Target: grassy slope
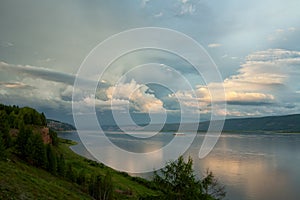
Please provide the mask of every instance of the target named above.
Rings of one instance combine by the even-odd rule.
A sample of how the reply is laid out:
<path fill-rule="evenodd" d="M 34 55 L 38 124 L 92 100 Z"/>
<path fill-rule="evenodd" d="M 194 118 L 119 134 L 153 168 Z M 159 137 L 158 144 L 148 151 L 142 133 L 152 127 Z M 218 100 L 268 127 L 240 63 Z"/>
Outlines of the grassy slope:
<path fill-rule="evenodd" d="M 62 179 L 56 177 L 43 170 L 32 167 L 20 161 L 6 162 L 0 161 L 0 199 L 71 199 L 92 199 L 87 195 L 80 191 L 79 187 L 73 184 Z"/>
<path fill-rule="evenodd" d="M 29 166 L 27 164 L 15 157 L 11 157 L 11 161 L 7 162 L 0 161 L 0 199 L 75 199 L 91 199 L 86 193 L 82 192 L 80 186 L 69 182 L 64 179 L 52 175 L 44 170 Z M 107 167 L 93 166 L 84 158 L 72 152 L 69 147 L 72 143 L 62 140 L 62 141 L 56 151 L 64 152 L 66 163 L 71 163 L 76 171 L 83 170 L 89 175 L 97 173 L 105 175 L 107 171 L 110 171 L 112 175 L 115 188 L 113 189 L 120 191 L 132 191 L 131 195 L 122 194 L 115 192 L 114 196 L 117 199 L 136 199 L 140 196 L 155 195 L 157 191 L 152 190 L 132 180 L 132 177 L 126 176 Z"/>

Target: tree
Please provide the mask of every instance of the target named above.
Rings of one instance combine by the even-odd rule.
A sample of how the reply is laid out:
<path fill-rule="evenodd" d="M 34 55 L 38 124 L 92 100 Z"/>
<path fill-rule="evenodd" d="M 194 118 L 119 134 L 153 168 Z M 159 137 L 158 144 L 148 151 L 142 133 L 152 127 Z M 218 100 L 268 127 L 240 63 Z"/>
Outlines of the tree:
<path fill-rule="evenodd" d="M 77 177 L 76 178 L 76 183 L 79 185 L 85 185 L 86 181 L 86 175 L 84 170 L 82 170 L 84 169 L 80 170 Z"/>
<path fill-rule="evenodd" d="M 26 146 L 28 142 L 28 140 L 33 133 L 31 129 L 25 126 L 23 122 L 20 122 L 19 125 L 19 132 L 16 141 L 16 148 L 17 150 L 24 159 L 27 155 L 25 151 Z"/>
<path fill-rule="evenodd" d="M 47 170 L 53 174 L 56 174 L 57 170 L 57 157 L 55 152 L 50 144 L 48 144 L 46 148 L 47 160 Z"/>
<path fill-rule="evenodd" d="M 57 172 L 60 176 L 64 177 L 65 175 L 65 170 L 66 172 L 65 165 L 65 160 L 63 154 L 59 154 L 61 155 L 57 156 Z"/>
<path fill-rule="evenodd" d="M 216 199 L 218 200 L 224 198 L 226 194 L 225 189 L 225 187 L 219 184 L 217 179 L 216 179 L 211 171 L 207 170 L 206 175 L 202 180 L 201 183 L 202 183 L 203 191 L 205 196 L 212 196 Z"/>
<path fill-rule="evenodd" d="M 76 180 L 76 173 L 73 168 L 71 164 L 69 164 L 68 163 L 66 172 L 66 176 L 71 182 L 75 182 Z"/>
<path fill-rule="evenodd" d="M 9 133 L 9 127 L 8 116 L 4 110 L 0 110 L 0 130 L 5 148 L 9 148 L 10 147 L 12 142 L 11 137 Z"/>
<path fill-rule="evenodd" d="M 47 126 L 47 121 L 45 116 L 43 112 L 42 111 L 40 118 L 41 118 L 41 122 L 42 124 L 40 125 Z"/>
<path fill-rule="evenodd" d="M 0 133 L 0 160 L 5 160 L 7 158 L 7 154 L 6 150 L 2 136 L 1 131 Z"/>
<path fill-rule="evenodd" d="M 113 186 L 111 173 L 108 171 L 105 176 L 104 179 L 100 176 L 102 175 L 93 175 L 89 183 L 89 194 L 97 200 L 109 200 L 113 199 Z"/>
<path fill-rule="evenodd" d="M 206 189 L 210 188 L 213 189 L 211 186 L 213 182 L 208 179 L 213 177 L 211 172 L 209 178 L 205 177 L 202 181 L 195 178 L 194 172 L 192 168 L 193 162 L 190 156 L 187 162 L 185 162 L 183 156 L 180 156 L 178 160 L 173 162 L 170 162 L 164 169 L 160 170 L 160 173 L 156 172 L 154 174 L 154 182 L 162 189 L 164 193 L 161 198 L 164 199 L 174 199 L 179 200 L 183 199 L 188 200 L 198 200 L 196 199 L 203 200 L 220 199 L 222 196 L 213 196 L 214 192 L 210 192 L 208 193 Z M 219 183 L 215 182 L 217 185 Z M 225 196 L 225 191 L 223 197 Z"/>
<path fill-rule="evenodd" d="M 2 131 L 1 129 L 0 131 L 3 142 L 5 149 L 6 149 L 12 146 L 12 141 L 11 136 L 9 132 L 9 126 L 7 122 L 4 122 L 3 127 Z"/>
<path fill-rule="evenodd" d="M 109 200 L 113 199 L 113 189 L 112 176 L 110 172 L 108 171 L 106 174 L 102 183 L 102 188 L 100 188 L 101 193 L 100 195 L 102 200 Z"/>
<path fill-rule="evenodd" d="M 89 194 L 97 200 L 100 200 L 100 191 L 101 183 L 102 179 L 100 175 L 92 175 L 90 180 L 89 187 Z"/>
<path fill-rule="evenodd" d="M 8 117 L 8 121 L 9 121 L 10 128 L 17 128 L 18 126 L 17 113 L 16 115 L 15 111 L 14 111 L 10 113 Z"/>
<path fill-rule="evenodd" d="M 59 141 L 58 140 L 57 133 L 51 129 L 49 129 L 49 134 L 52 141 L 52 143 L 54 146 L 58 146 Z"/>
<path fill-rule="evenodd" d="M 26 160 L 33 165 L 39 167 L 44 167 L 46 163 L 46 154 L 45 147 L 42 138 L 43 137 L 39 134 L 32 134 L 28 139 L 28 140 L 25 146 L 25 152 Z"/>
<path fill-rule="evenodd" d="M 154 182 L 155 182 L 164 188 L 164 191 L 167 197 L 171 199 L 197 199 L 202 193 L 202 189 L 200 183 L 195 178 L 192 167 L 193 162 L 190 157 L 186 163 L 182 156 L 175 162 L 170 162 L 165 168 L 161 170 L 161 176 L 155 172 L 154 176 Z"/>

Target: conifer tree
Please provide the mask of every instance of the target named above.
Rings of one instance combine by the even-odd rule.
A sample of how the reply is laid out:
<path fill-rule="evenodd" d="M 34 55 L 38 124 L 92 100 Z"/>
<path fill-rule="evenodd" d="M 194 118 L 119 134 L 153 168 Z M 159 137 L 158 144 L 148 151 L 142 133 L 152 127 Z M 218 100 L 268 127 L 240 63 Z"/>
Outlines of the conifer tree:
<path fill-rule="evenodd" d="M 57 156 L 57 172 L 60 176 L 64 177 L 65 175 L 66 169 L 65 164 L 65 160 L 63 154 L 59 154 L 61 155 Z"/>
<path fill-rule="evenodd" d="M 46 153 L 44 144 L 42 138 L 40 134 L 32 134 L 28 139 L 28 140 L 25 146 L 25 154 L 27 161 L 34 165 L 35 166 L 40 167 L 44 167 L 46 163 Z"/>
<path fill-rule="evenodd" d="M 19 125 L 19 131 L 16 142 L 16 148 L 22 157 L 25 158 L 27 155 L 25 151 L 25 148 L 27 144 L 29 139 L 33 133 L 31 129 L 27 127 L 25 127 L 24 123 L 21 122 Z"/>
<path fill-rule="evenodd" d="M 7 156 L 7 153 L 5 147 L 4 142 L 2 138 L 2 134 L 0 131 L 0 160 L 5 160 Z"/>
<path fill-rule="evenodd" d="M 56 174 L 57 170 L 57 160 L 56 156 L 57 157 L 54 150 L 53 149 L 53 148 L 49 143 L 46 148 L 47 160 L 47 170 L 53 174 Z"/>

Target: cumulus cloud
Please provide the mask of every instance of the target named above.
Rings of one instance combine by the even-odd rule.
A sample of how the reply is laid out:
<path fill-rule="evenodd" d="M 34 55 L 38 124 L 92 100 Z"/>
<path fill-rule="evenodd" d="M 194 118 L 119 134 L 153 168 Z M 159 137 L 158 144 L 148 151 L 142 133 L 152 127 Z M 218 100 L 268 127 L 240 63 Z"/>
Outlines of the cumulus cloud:
<path fill-rule="evenodd" d="M 242 64 L 236 75 L 233 75 L 225 79 L 223 83 L 221 83 L 225 90 L 226 102 L 230 105 L 228 112 L 229 115 L 239 116 L 241 115 L 246 116 L 258 114 L 257 110 L 247 110 L 248 107 L 254 106 L 265 107 L 262 112 L 270 114 L 270 110 L 278 111 L 278 107 L 285 109 L 296 109 L 296 106 L 286 106 L 293 102 L 297 102 L 297 91 L 299 91 L 300 86 L 299 81 L 300 75 L 298 71 L 300 66 L 300 52 L 281 49 L 267 49 L 269 50 L 255 52 L 247 56 L 245 63 Z M 195 108 L 195 105 L 200 105 L 201 108 L 209 108 L 210 103 L 222 101 L 222 96 L 215 95 L 213 100 L 209 90 L 220 90 L 220 83 L 208 83 L 207 87 L 203 85 L 198 85 L 194 91 L 179 91 L 169 97 L 175 98 L 176 94 L 180 99 L 184 99 L 186 105 Z M 239 112 L 233 106 L 241 106 Z M 220 115 L 222 113 L 226 111 L 220 111 Z"/>
<path fill-rule="evenodd" d="M 269 49 L 262 51 L 254 52 L 246 57 L 244 62 L 240 67 L 236 74 L 227 78 L 221 83 L 209 83 L 206 85 L 198 85 L 192 90 L 185 87 L 174 87 L 175 90 L 171 93 L 159 96 L 146 85 L 134 79 L 127 79 L 113 86 L 104 79 L 98 83 L 102 86 L 98 88 L 96 94 L 91 95 L 91 91 L 77 90 L 81 98 L 75 100 L 75 104 L 83 106 L 92 106 L 96 104 L 97 108 L 109 110 L 119 110 L 130 109 L 135 112 L 146 113 L 152 112 L 157 113 L 162 113 L 170 107 L 173 112 L 180 109 L 191 113 L 207 113 L 211 112 L 211 103 L 217 104 L 224 101 L 221 90 L 224 86 L 226 100 L 229 109 L 228 114 L 235 116 L 246 116 L 262 114 L 272 114 L 272 111 L 279 114 L 284 111 L 287 113 L 296 113 L 299 109 L 299 96 L 300 86 L 299 82 L 300 52 L 281 49 Z M 51 108 L 67 110 L 71 111 L 73 89 L 74 75 L 64 73 L 32 66 L 11 65 L 0 61 L 0 71 L 7 72 L 11 72 L 14 76 L 0 82 L 0 92 L 1 100 L 14 104 L 44 106 Z M 171 73 L 166 73 L 170 79 L 166 79 L 166 76 L 160 77 L 170 82 L 172 81 Z M 213 100 L 211 94 L 212 89 L 216 91 Z M 220 110 L 219 114 L 224 115 L 225 110 Z M 163 72 L 158 71 L 157 77 Z M 146 74 L 153 72 L 150 69 Z"/>
<path fill-rule="evenodd" d="M 271 85 L 275 85 L 284 84 L 296 74 L 298 73 L 300 62 L 300 52 L 296 51 L 292 51 L 281 49 L 269 49 L 265 51 L 259 51 L 249 55 L 246 59 L 245 63 L 241 65 L 241 69 L 239 70 L 239 74 L 231 77 L 224 82 L 232 83 L 245 82 L 250 84 Z"/>
<path fill-rule="evenodd" d="M 73 84 L 76 77 L 74 75 L 55 71 L 45 68 L 26 65 L 16 65 L 0 62 L 0 71 L 11 72 L 11 78 L 16 80 L 7 82 L 4 81 L 0 82 L 0 95 L 2 95 L 1 99 L 7 102 L 20 105 L 26 105 L 45 106 L 55 108 L 63 107 L 67 110 L 71 109 L 73 89 Z M 106 88 L 99 88 L 103 94 L 95 96 L 91 96 L 89 92 L 78 90 L 77 91 L 81 93 L 82 99 L 75 99 L 77 105 L 86 106 L 90 106 L 94 105 L 98 106 L 102 109 L 111 109 L 120 110 L 125 109 L 128 105 L 138 112 L 160 112 L 164 111 L 163 102 L 155 97 L 153 94 L 148 93 L 149 89 L 145 84 L 139 84 L 133 80 L 131 82 L 108 87 L 108 86 L 104 80 L 99 83 Z M 84 82 L 93 82 L 88 80 L 87 80 Z M 97 98 L 102 96 L 102 99 Z"/>
<path fill-rule="evenodd" d="M 118 84 L 117 86 L 113 86 L 109 87 L 106 91 L 107 96 L 110 101 L 114 101 L 119 100 L 126 101 L 130 102 L 131 107 L 138 111 L 147 113 L 151 111 L 152 112 L 160 112 L 164 111 L 163 102 L 152 94 L 148 93 L 149 89 L 146 85 L 142 84 L 138 84 L 135 80 L 130 80 L 132 81 L 128 83 Z M 114 102 L 112 102 L 113 106 Z"/>

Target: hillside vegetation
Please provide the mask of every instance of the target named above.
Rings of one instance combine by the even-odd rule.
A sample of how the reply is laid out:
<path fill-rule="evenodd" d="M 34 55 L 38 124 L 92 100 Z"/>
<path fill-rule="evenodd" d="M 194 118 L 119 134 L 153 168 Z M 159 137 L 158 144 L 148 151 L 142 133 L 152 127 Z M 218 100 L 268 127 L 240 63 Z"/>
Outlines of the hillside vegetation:
<path fill-rule="evenodd" d="M 107 167 L 100 163 L 86 159 L 72 152 L 68 147 L 77 143 L 71 141 L 57 138 L 57 133 L 50 129 L 47 133 L 51 139 L 48 141 L 43 140 L 41 129 L 45 129 L 46 123 L 46 119 L 43 113 L 39 113 L 35 110 L 27 107 L 21 108 L 14 106 L 7 106 L 0 104 L 0 199 L 138 199 L 141 197 L 151 197 L 159 196 L 160 191 L 152 185 L 149 181 L 136 177 L 131 177 L 126 173 L 118 172 Z"/>
<path fill-rule="evenodd" d="M 225 194 L 223 187 L 219 187 L 212 174 L 208 173 L 203 179 L 196 179 L 193 172 L 191 159 L 186 164 L 181 156 L 178 162 L 170 162 L 166 169 L 155 174 L 155 179 L 150 181 L 137 177 L 131 177 L 126 173 L 116 171 L 100 163 L 81 157 L 70 150 L 69 146 L 77 143 L 69 140 L 57 138 L 57 134 L 53 130 L 46 128 L 46 119 L 43 113 L 39 113 L 35 110 L 27 107 L 23 108 L 1 105 L 0 108 L 0 199 L 93 199 L 100 200 L 123 199 L 192 199 L 211 200 L 223 198 Z"/>

